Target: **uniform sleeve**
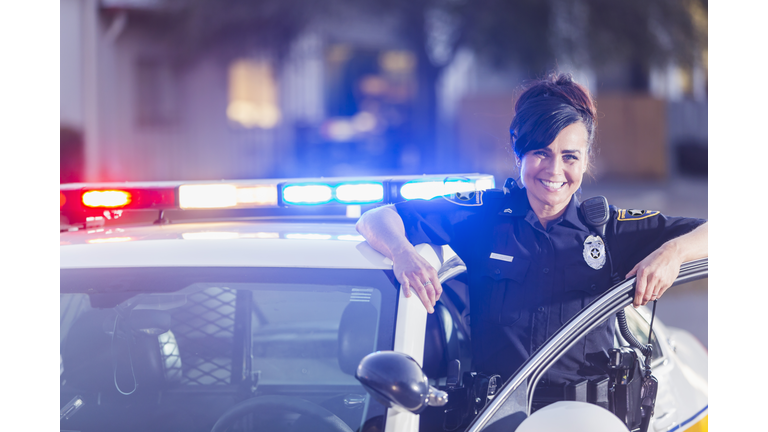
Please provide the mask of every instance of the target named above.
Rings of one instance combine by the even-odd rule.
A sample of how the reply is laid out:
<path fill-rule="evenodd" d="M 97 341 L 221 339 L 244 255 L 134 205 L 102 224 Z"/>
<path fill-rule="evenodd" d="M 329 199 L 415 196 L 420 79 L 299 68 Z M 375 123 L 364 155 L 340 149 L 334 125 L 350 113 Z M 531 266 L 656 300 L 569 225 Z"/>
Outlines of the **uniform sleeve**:
<path fill-rule="evenodd" d="M 615 264 L 618 268 L 617 272 L 622 276 L 628 272 L 639 262 L 666 242 L 689 232 L 706 222 L 706 220 L 694 218 L 676 217 L 669 217 L 655 211 L 621 210 L 611 211 L 611 219 L 613 239 L 610 246 Z"/>
<path fill-rule="evenodd" d="M 453 247 L 458 242 L 466 238 L 472 238 L 473 232 L 478 226 L 477 222 L 483 213 L 487 211 L 487 206 L 482 204 L 472 205 L 462 205 L 448 199 L 439 197 L 431 200 L 414 200 L 402 202 L 395 205 L 396 210 L 403 220 L 407 237 L 412 244 L 429 243 L 439 245 L 449 244 Z"/>

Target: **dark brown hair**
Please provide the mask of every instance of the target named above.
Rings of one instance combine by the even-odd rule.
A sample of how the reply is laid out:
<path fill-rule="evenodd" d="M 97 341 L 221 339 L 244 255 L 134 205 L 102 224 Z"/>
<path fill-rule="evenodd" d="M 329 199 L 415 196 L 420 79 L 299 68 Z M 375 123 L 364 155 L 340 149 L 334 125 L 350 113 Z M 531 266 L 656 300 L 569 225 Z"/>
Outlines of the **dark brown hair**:
<path fill-rule="evenodd" d="M 579 121 L 585 126 L 588 136 L 588 152 L 591 156 L 597 123 L 595 102 L 587 89 L 573 80 L 571 74 L 550 73 L 546 78 L 535 81 L 527 86 L 515 104 L 515 115 L 510 126 L 511 145 L 518 158 L 522 158 L 525 153 L 549 146 L 564 128 Z"/>

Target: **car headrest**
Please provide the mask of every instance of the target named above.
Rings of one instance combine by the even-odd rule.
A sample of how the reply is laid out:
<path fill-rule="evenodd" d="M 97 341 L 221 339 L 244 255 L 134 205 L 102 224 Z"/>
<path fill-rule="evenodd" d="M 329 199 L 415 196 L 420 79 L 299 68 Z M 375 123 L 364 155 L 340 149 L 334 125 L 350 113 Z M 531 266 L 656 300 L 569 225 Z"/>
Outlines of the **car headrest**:
<path fill-rule="evenodd" d="M 374 306 L 365 302 L 351 302 L 345 308 L 340 321 L 338 333 L 338 359 L 341 370 L 346 374 L 353 375 L 363 357 L 375 350 L 376 329 L 378 312 Z"/>
<path fill-rule="evenodd" d="M 180 360 L 175 340 L 171 332 L 165 329 L 164 323 L 170 323 L 170 317 L 166 318 L 167 312 L 159 311 L 133 311 L 127 320 L 117 318 L 117 313 L 112 309 L 86 311 L 76 320 L 62 345 L 63 378 L 66 384 L 85 390 L 107 393 L 130 393 L 134 388 L 141 389 L 141 393 L 165 388 L 179 380 L 180 374 Z"/>

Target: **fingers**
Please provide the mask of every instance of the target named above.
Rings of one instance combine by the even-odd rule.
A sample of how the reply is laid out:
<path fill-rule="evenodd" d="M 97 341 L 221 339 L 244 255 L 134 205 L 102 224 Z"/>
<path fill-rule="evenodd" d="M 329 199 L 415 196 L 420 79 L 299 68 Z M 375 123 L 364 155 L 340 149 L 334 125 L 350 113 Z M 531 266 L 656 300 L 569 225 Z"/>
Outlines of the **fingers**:
<path fill-rule="evenodd" d="M 434 302 L 436 303 L 442 295 L 442 287 L 437 276 L 437 275 L 436 271 L 430 278 L 432 282 L 432 286 L 434 290 Z"/>
<path fill-rule="evenodd" d="M 404 292 L 405 297 L 408 298 L 415 292 L 429 313 L 433 313 L 435 304 L 442 294 L 442 288 L 439 282 L 436 270 L 427 262 L 417 254 L 404 254 L 393 259 L 394 263 L 394 270 Z"/>
<path fill-rule="evenodd" d="M 646 273 L 642 271 L 638 272 L 634 270 L 637 274 L 635 286 L 635 296 L 633 302 L 633 306 L 636 308 L 643 304 L 643 298 L 646 292 L 647 288 Z"/>
<path fill-rule="evenodd" d="M 426 287 L 419 281 L 414 281 L 413 284 L 420 299 L 429 313 L 434 313 L 434 302 L 430 298 L 427 288 L 431 286 L 429 283 Z M 435 290 L 430 290 L 433 292 Z"/>
<path fill-rule="evenodd" d="M 435 304 L 442 294 L 442 288 L 438 280 L 436 272 L 430 274 L 428 271 L 426 275 L 413 275 L 408 276 L 403 274 L 401 278 L 401 286 L 404 291 L 405 296 L 408 298 L 415 292 L 429 313 L 433 313 Z"/>
<path fill-rule="evenodd" d="M 404 294 L 406 298 L 410 298 L 411 297 L 410 284 L 407 278 L 403 278 L 401 283 L 401 287 L 403 290 Z"/>
<path fill-rule="evenodd" d="M 634 307 L 638 307 L 641 305 L 646 305 L 649 301 L 658 300 L 671 285 L 676 278 L 678 274 L 670 275 L 658 269 L 652 269 L 648 267 L 644 267 L 637 272 L 635 297 L 633 303 Z"/>

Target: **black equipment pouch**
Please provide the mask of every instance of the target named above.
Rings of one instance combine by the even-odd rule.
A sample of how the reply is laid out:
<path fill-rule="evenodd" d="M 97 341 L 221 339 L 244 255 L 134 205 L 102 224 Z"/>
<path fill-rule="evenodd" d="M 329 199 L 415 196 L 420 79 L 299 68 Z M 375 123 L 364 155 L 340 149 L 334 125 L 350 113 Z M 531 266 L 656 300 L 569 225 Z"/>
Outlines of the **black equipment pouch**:
<path fill-rule="evenodd" d="M 623 309 L 617 315 L 622 336 L 629 342 L 632 347 L 613 348 L 609 350 L 609 362 L 608 367 L 611 372 L 610 397 L 609 405 L 614 414 L 624 421 L 628 428 L 642 432 L 647 432 L 654 410 L 658 387 L 658 381 L 651 373 L 652 346 L 650 344 L 650 335 L 652 331 L 653 317 L 649 331 L 649 344 L 644 346 L 632 335 L 626 324 L 626 320 Z M 614 272 L 614 268 L 606 235 L 605 227 L 610 218 L 610 208 L 605 197 L 599 196 L 585 200 L 580 207 L 581 214 L 586 224 L 602 237 L 606 248 L 607 259 L 610 264 L 612 282 L 616 283 L 621 280 Z M 645 364 L 641 361 L 635 349 L 641 351 L 645 357 Z M 653 316 L 655 316 L 655 300 Z"/>

